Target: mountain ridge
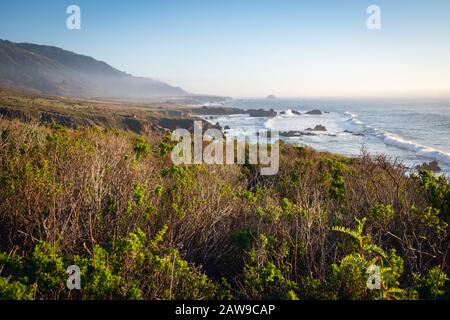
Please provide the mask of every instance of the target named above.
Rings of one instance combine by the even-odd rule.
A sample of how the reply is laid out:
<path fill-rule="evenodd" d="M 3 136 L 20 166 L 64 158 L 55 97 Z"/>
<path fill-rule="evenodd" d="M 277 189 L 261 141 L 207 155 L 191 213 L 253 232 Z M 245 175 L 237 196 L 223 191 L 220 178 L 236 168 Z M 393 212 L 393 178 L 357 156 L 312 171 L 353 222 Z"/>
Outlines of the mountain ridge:
<path fill-rule="evenodd" d="M 89 98 L 119 98 L 142 99 L 158 97 L 171 97 L 186 96 L 191 95 L 181 88 L 172 86 L 166 83 L 149 78 L 136 77 L 115 68 L 103 61 L 99 61 L 92 57 L 75 53 L 58 47 L 28 43 L 17 43 L 0 39 L 0 84 L 25 89 L 36 90 L 40 93 L 68 96 L 73 96 Z"/>

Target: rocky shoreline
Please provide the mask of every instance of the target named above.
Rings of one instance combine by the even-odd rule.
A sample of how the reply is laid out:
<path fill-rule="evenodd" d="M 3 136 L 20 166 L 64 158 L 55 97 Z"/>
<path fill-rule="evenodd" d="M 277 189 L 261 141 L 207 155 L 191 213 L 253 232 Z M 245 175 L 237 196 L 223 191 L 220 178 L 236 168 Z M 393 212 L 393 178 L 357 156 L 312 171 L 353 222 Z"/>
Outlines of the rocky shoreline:
<path fill-rule="evenodd" d="M 240 114 L 247 114 L 251 117 L 267 117 L 269 118 L 277 116 L 278 112 L 273 109 L 266 110 L 261 108 L 257 109 L 248 109 L 246 110 L 234 107 L 216 107 L 205 106 L 201 107 L 190 108 L 190 111 L 193 115 L 210 116 L 231 115 Z M 303 113 L 306 115 L 321 115 L 330 113 L 326 111 L 322 111 L 318 109 L 314 109 Z M 302 113 L 296 110 L 291 110 L 292 114 L 300 116 Z M 282 115 L 286 114 L 286 111 L 279 111 Z"/>

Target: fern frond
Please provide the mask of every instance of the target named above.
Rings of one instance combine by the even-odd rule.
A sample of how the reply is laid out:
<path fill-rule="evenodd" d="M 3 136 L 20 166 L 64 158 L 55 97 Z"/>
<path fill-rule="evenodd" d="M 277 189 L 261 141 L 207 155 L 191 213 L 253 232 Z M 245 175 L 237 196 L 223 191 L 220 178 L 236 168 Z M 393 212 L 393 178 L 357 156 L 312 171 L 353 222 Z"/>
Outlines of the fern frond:
<path fill-rule="evenodd" d="M 335 226 L 331 229 L 334 231 L 342 233 L 350 236 L 359 241 L 360 241 L 361 237 L 360 233 L 359 233 L 356 231 L 349 228 L 344 227 L 340 226 Z"/>
<path fill-rule="evenodd" d="M 367 261 L 361 256 L 356 254 L 351 254 L 349 255 L 348 255 L 341 260 L 341 265 L 342 267 L 349 266 L 355 266 L 362 269 L 365 269 L 367 265 Z"/>
<path fill-rule="evenodd" d="M 368 243 L 363 246 L 364 251 L 370 253 L 374 252 L 379 254 L 380 255 L 384 258 L 387 258 L 387 256 L 384 250 L 380 247 L 372 243 Z"/>

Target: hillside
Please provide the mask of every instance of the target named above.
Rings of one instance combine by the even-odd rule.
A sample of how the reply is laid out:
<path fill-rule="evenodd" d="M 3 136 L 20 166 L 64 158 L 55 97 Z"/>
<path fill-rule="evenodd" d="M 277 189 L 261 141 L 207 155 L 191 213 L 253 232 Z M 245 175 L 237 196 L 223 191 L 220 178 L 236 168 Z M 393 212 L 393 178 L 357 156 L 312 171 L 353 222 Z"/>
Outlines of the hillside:
<path fill-rule="evenodd" d="M 120 98 L 145 99 L 157 97 L 170 97 L 185 96 L 189 94 L 182 89 L 165 83 L 148 78 L 136 77 L 116 69 L 106 63 L 87 56 L 81 55 L 55 47 L 25 43 L 15 43 L 8 41 L 0 40 L 0 84 L 18 88 L 30 89 L 49 94 L 68 96 L 104 98 Z"/>

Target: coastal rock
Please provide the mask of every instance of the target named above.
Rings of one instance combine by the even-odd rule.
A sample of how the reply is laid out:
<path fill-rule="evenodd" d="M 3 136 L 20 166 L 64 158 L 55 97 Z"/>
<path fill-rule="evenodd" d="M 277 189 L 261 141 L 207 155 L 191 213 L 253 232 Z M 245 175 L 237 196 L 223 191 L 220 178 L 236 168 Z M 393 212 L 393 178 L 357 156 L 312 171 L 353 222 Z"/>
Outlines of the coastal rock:
<path fill-rule="evenodd" d="M 299 137 L 303 135 L 304 134 L 300 131 L 283 131 L 285 132 L 280 132 L 280 135 L 284 137 Z"/>
<path fill-rule="evenodd" d="M 316 125 L 313 129 L 311 128 L 307 128 L 306 131 L 327 131 L 326 127 L 322 125 Z"/>
<path fill-rule="evenodd" d="M 321 110 L 317 109 L 316 109 L 309 111 L 304 114 L 313 115 L 321 115 L 323 114 Z"/>
<path fill-rule="evenodd" d="M 416 166 L 416 169 L 419 170 L 428 170 L 434 172 L 441 172 L 442 170 L 439 165 L 438 161 L 432 161 L 428 163 L 425 162 L 421 165 Z"/>
<path fill-rule="evenodd" d="M 291 110 L 291 113 L 294 115 L 301 115 L 301 113 L 295 110 Z M 280 114 L 282 115 L 286 115 L 287 113 L 287 111 L 281 111 Z"/>
<path fill-rule="evenodd" d="M 307 132 L 291 130 L 292 131 L 286 131 L 280 132 L 280 135 L 284 137 L 294 137 L 309 136 L 313 136 L 317 135 L 311 132 Z"/>
<path fill-rule="evenodd" d="M 224 130 L 227 130 L 232 129 L 227 125 L 225 125 L 224 128 Z"/>
<path fill-rule="evenodd" d="M 276 99 L 276 96 L 274 95 L 270 95 L 265 98 L 267 99 Z"/>
<path fill-rule="evenodd" d="M 346 129 L 345 131 L 344 129 L 344 133 L 353 134 L 351 135 L 358 136 L 366 136 L 362 133 L 357 133 Z"/>
<path fill-rule="evenodd" d="M 252 117 L 274 117 L 278 114 L 272 109 L 268 110 L 260 109 L 249 109 L 251 110 L 247 110 L 247 111 L 251 118 Z"/>
<path fill-rule="evenodd" d="M 197 118 L 162 118 L 155 121 L 158 126 L 168 130 L 172 131 L 176 129 L 186 129 L 191 132 L 195 131 L 194 130 L 194 123 L 193 119 L 197 121 L 201 121 L 203 130 L 205 130 L 213 128 L 220 129 L 210 123 L 204 120 Z"/>
<path fill-rule="evenodd" d="M 197 115 L 203 115 L 212 116 L 238 114 L 242 114 L 246 113 L 242 110 L 237 108 L 227 107 L 212 107 L 204 106 L 200 108 L 196 107 L 191 110 L 192 114 Z"/>

